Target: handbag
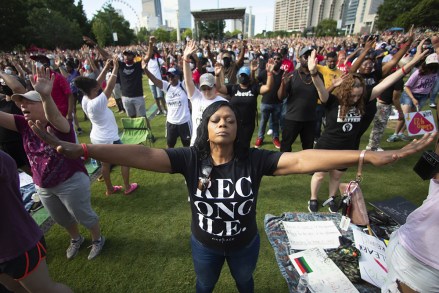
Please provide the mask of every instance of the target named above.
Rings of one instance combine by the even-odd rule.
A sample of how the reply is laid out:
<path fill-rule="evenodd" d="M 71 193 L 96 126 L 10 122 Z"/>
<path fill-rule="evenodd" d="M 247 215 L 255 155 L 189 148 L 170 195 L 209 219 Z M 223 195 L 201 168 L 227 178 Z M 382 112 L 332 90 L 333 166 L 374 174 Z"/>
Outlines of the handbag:
<path fill-rule="evenodd" d="M 338 186 L 342 195 L 342 215 L 351 219 L 349 221 L 356 225 L 365 226 L 369 226 L 369 219 L 366 206 L 361 188 L 360 187 L 360 183 L 362 180 L 362 169 L 364 160 L 365 150 L 363 150 L 360 155 L 357 172 L 356 179 L 351 181 L 348 183 L 342 183 Z"/>

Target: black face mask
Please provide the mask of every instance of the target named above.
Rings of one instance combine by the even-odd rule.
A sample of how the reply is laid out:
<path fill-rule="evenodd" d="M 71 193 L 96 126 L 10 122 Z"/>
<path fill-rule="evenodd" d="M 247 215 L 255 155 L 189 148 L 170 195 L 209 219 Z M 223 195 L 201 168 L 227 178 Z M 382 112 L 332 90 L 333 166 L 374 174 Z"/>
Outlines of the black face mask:
<path fill-rule="evenodd" d="M 249 76 L 246 75 L 246 74 L 242 74 L 238 76 L 238 83 L 241 84 L 246 85 L 250 83 L 250 79 Z"/>

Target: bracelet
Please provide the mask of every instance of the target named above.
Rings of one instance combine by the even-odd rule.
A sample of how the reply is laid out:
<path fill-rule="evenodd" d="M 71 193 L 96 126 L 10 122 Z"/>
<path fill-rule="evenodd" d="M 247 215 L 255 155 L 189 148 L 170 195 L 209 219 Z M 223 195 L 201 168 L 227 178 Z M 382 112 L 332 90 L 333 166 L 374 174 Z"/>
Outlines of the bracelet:
<path fill-rule="evenodd" d="M 401 69 L 403 74 L 406 75 L 407 74 L 404 68 L 404 66 L 402 66 Z"/>
<path fill-rule="evenodd" d="M 268 72 L 267 75 L 268 76 L 273 76 L 273 73 L 272 72 Z"/>
<path fill-rule="evenodd" d="M 85 143 L 81 143 L 81 146 L 83 150 L 83 157 L 85 161 L 88 159 L 88 152 L 87 145 Z"/>

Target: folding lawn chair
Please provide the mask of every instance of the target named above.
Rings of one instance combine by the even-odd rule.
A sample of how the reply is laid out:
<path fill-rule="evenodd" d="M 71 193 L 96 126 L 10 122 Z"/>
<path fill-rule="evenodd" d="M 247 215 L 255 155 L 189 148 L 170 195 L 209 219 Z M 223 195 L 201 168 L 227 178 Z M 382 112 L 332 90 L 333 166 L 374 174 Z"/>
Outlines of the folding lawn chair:
<path fill-rule="evenodd" d="M 121 136 L 121 141 L 125 144 L 144 144 L 148 139 L 150 148 L 155 141 L 155 140 L 150 129 L 147 126 L 147 121 L 145 117 L 139 117 L 135 118 L 123 118 L 121 119 L 123 127 L 123 132 Z"/>

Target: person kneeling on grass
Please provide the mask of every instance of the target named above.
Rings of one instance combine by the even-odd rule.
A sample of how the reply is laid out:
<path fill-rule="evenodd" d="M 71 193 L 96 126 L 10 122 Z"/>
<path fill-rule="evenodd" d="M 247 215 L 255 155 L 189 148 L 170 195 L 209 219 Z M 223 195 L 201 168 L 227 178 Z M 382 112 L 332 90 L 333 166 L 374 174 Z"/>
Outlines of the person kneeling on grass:
<path fill-rule="evenodd" d="M 241 129 L 240 120 L 234 107 L 226 101 L 218 101 L 208 106 L 203 113 L 200 125 L 197 130 L 197 138 L 193 147 L 175 148 L 165 150 L 134 145 L 79 145 L 62 141 L 47 132 L 39 121 L 30 124 L 35 133 L 61 153 L 71 158 L 76 158 L 89 155 L 95 159 L 110 162 L 114 164 L 124 164 L 135 168 L 165 173 L 181 173 L 186 180 L 192 213 L 191 236 L 192 257 L 196 274 L 196 292 L 212 292 L 219 278 L 224 262 L 227 261 L 232 275 L 240 292 L 254 292 L 253 275 L 258 258 L 260 242 L 256 220 L 256 208 L 259 186 L 264 175 L 273 176 L 293 174 L 308 174 L 316 171 L 343 168 L 356 165 L 361 151 L 309 150 L 292 153 L 288 152 L 284 153 L 252 148 L 242 145 L 239 140 Z M 436 134 L 429 134 L 399 150 L 379 152 L 367 152 L 363 162 L 379 166 L 384 165 L 420 151 L 433 141 Z"/>
<path fill-rule="evenodd" d="M 19 178 L 16 165 L 13 159 L 6 153 L 0 150 L 0 184 L 1 188 L 0 201 L 0 284 L 4 285 L 9 291 L 16 292 L 73 292 L 70 288 L 63 284 L 55 282 L 50 278 L 46 261 L 46 246 L 43 233 L 29 214 L 25 209 L 19 186 Z"/>
<path fill-rule="evenodd" d="M 27 124 L 31 121 L 40 121 L 41 127 L 47 128 L 59 138 L 74 143 L 76 140 L 73 125 L 60 113 L 51 96 L 53 84 L 55 78 L 50 69 L 34 68 L 37 73 L 36 82 L 32 81 L 35 91 L 31 91 L 24 94 L 13 94 L 12 99 L 21 109 L 24 116 L 16 115 L 0 112 L 0 126 L 18 132 L 22 135 L 23 143 L 31 167 L 33 180 L 42 203 L 56 223 L 66 229 L 71 238 L 71 243 L 66 252 L 67 258 L 71 259 L 76 256 L 85 238 L 79 234 L 78 222 L 82 224 L 90 231 L 92 238 L 92 248 L 88 256 L 89 261 L 94 258 L 100 253 L 106 239 L 101 234 L 98 215 L 92 209 L 90 199 L 90 181 L 87 171 L 81 158 L 69 159 L 59 154 L 51 147 L 35 135 Z"/>
<path fill-rule="evenodd" d="M 75 86 L 81 90 L 85 94 L 82 100 L 82 107 L 84 112 L 90 120 L 92 124 L 90 139 L 93 144 L 99 143 L 104 144 L 122 144 L 118 132 L 118 127 L 113 112 L 107 106 L 109 96 L 110 97 L 116 82 L 119 65 L 116 58 L 107 61 L 104 68 L 96 80 L 86 77 L 78 77 L 74 80 Z M 111 181 L 110 172 L 110 164 L 102 161 L 102 175 L 106 185 L 106 195 L 108 196 L 114 193 L 122 190 L 122 186 L 113 186 Z M 138 188 L 138 183 L 129 183 L 129 167 L 122 166 L 121 171 L 125 189 L 125 195 L 128 195 Z M 107 73 L 111 65 L 113 66 L 112 73 L 105 89 L 102 91 L 101 85 L 104 81 Z"/>

